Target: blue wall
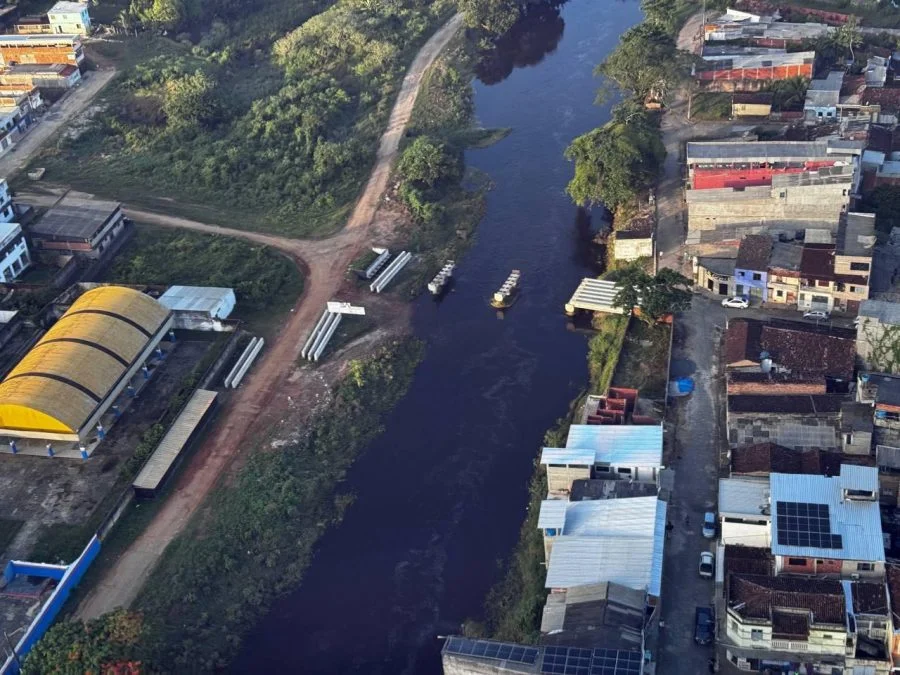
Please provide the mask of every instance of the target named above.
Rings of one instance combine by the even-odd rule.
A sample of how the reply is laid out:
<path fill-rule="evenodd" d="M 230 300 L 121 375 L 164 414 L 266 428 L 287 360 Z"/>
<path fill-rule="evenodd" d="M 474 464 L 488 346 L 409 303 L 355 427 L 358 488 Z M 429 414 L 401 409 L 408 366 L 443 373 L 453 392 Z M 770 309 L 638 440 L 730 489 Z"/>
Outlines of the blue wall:
<path fill-rule="evenodd" d="M 750 289 L 759 289 L 760 294 L 752 294 L 756 297 L 761 297 L 763 302 L 767 301 L 767 271 L 763 270 L 752 270 L 736 268 L 734 277 L 735 289 L 735 294 L 740 295 L 751 295 Z M 758 280 L 752 279 L 754 274 L 758 274 L 762 277 Z M 741 291 L 738 286 L 743 286 Z"/>

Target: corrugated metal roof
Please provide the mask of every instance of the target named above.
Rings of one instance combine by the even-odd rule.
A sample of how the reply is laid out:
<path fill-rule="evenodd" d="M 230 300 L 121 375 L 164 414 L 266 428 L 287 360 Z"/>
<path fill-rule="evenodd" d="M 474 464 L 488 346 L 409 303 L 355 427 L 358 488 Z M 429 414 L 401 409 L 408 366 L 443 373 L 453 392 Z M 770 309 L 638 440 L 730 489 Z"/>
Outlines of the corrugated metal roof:
<path fill-rule="evenodd" d="M 877 492 L 879 488 L 878 477 L 878 472 L 876 468 L 863 466 L 842 464 L 839 473 L 840 485 L 843 490 L 855 490 L 871 492 Z"/>
<path fill-rule="evenodd" d="M 815 60 L 815 51 L 799 52 L 767 54 L 717 54 L 705 55 L 701 58 L 713 69 L 742 69 L 776 67 L 810 64 Z"/>
<path fill-rule="evenodd" d="M 623 310 L 613 304 L 615 298 L 618 293 L 619 287 L 614 282 L 592 278 L 584 278 L 567 304 L 578 309 L 622 314 Z"/>
<path fill-rule="evenodd" d="M 181 413 L 166 434 L 138 475 L 133 484 L 136 489 L 156 490 L 183 449 L 188 440 L 216 399 L 217 392 L 198 388 L 194 393 Z"/>
<path fill-rule="evenodd" d="M 754 480 L 737 478 L 719 479 L 719 489 L 718 510 L 721 515 L 728 515 L 732 514 L 764 517 L 768 520 L 768 514 L 763 512 L 768 510 L 769 498 L 769 482 L 765 480 Z"/>
<path fill-rule="evenodd" d="M 823 158 L 828 155 L 828 142 L 777 141 L 763 142 L 759 141 L 745 142 L 713 141 L 709 142 L 687 142 L 687 163 L 704 163 L 711 160 L 732 161 L 746 160 L 760 162 L 796 161 L 802 159 Z"/>
<path fill-rule="evenodd" d="M 841 477 L 772 473 L 770 477 L 772 512 L 771 534 L 772 542 L 772 553 L 776 555 L 863 561 L 884 561 L 885 557 L 879 506 L 878 501 L 846 500 L 842 498 Z M 828 505 L 831 532 L 842 536 L 842 549 L 821 548 L 809 546 L 794 546 L 779 544 L 777 537 L 778 514 L 776 506 L 778 501 L 820 504 Z M 877 481 L 877 470 L 873 467 L 856 467 L 875 474 Z"/>
<path fill-rule="evenodd" d="M 564 527 L 566 519 L 567 508 L 570 503 L 566 500 L 561 500 L 550 499 L 542 501 L 539 516 L 537 528 L 542 530 L 547 529 L 555 529 L 559 530 Z"/>
<path fill-rule="evenodd" d="M 594 465 L 595 452 L 589 448 L 552 448 L 546 447 L 542 449 L 541 464 L 547 465 L 551 464 L 562 465 Z"/>
<path fill-rule="evenodd" d="M 876 462 L 879 467 L 896 468 L 900 468 L 900 448 L 883 445 L 876 445 Z"/>
<path fill-rule="evenodd" d="M 159 299 L 160 303 L 172 310 L 202 312 L 213 314 L 219 318 L 227 318 L 235 302 L 233 289 L 229 288 L 185 286 L 171 286 Z"/>
<path fill-rule="evenodd" d="M 651 516 L 641 504 L 639 508 L 644 517 L 640 523 L 636 522 L 628 533 L 597 537 L 585 536 L 561 536 L 554 540 L 547 572 L 546 588 L 565 588 L 608 581 L 638 590 L 644 590 L 655 597 L 660 595 L 665 537 L 666 503 L 655 499 L 656 503 Z M 602 503 L 633 502 L 637 499 L 624 499 Z"/>
<path fill-rule="evenodd" d="M 591 448 L 595 454 L 595 462 L 605 462 L 615 465 L 641 467 L 662 467 L 663 434 L 662 425 L 571 425 L 566 444 L 566 448 L 577 449 Z"/>

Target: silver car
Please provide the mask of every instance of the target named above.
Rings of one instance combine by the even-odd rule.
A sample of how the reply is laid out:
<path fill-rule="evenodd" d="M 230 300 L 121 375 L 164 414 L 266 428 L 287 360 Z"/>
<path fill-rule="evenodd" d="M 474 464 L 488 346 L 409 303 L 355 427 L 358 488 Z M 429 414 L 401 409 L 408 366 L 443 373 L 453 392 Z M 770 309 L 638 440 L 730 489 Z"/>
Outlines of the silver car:
<path fill-rule="evenodd" d="M 804 313 L 802 317 L 806 319 L 823 320 L 827 320 L 830 316 L 827 311 L 817 310 L 812 310 Z"/>
<path fill-rule="evenodd" d="M 715 566 L 715 559 L 713 553 L 706 551 L 700 553 L 699 572 L 699 577 L 708 579 L 713 578 Z"/>
<path fill-rule="evenodd" d="M 706 512 L 704 515 L 704 519 L 702 529 L 702 534 L 704 538 L 713 539 L 716 535 L 716 517 L 714 512 Z"/>
<path fill-rule="evenodd" d="M 734 296 L 723 299 L 721 303 L 723 307 L 745 309 L 749 307 L 749 299 L 745 296 Z"/>

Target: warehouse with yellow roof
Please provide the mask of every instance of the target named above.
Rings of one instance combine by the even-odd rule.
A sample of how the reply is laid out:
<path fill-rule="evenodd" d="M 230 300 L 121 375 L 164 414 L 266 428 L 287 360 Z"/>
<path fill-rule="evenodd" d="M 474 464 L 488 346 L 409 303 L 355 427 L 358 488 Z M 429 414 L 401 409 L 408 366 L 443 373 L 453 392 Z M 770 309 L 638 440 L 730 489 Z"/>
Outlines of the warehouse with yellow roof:
<path fill-rule="evenodd" d="M 172 324 L 172 312 L 151 297 L 130 288 L 110 286 L 96 288 L 81 295 L 0 384 L 0 436 L 84 442 L 92 435 L 98 422 L 146 361 Z"/>

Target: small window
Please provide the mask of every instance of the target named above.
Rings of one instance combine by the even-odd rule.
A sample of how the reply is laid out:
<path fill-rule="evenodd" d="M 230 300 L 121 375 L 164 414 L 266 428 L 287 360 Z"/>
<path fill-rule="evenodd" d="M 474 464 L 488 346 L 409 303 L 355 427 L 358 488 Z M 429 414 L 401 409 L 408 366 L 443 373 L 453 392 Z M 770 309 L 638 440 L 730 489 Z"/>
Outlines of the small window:
<path fill-rule="evenodd" d="M 857 292 L 857 288 L 856 287 L 851 285 L 850 287 L 849 285 L 849 292 L 851 293 L 855 293 Z"/>
<path fill-rule="evenodd" d="M 739 271 L 738 274 L 738 276 L 743 278 L 745 275 L 746 274 L 742 271 Z"/>
<path fill-rule="evenodd" d="M 833 637 L 831 635 L 827 634 L 823 634 L 822 636 L 823 640 L 829 640 Z"/>
<path fill-rule="evenodd" d="M 863 562 L 859 562 L 861 563 L 857 563 L 857 571 L 873 571 L 875 567 L 873 563 Z"/>
<path fill-rule="evenodd" d="M 753 280 L 757 281 L 761 280 L 762 276 L 761 273 L 753 273 Z"/>
<path fill-rule="evenodd" d="M 557 528 L 547 528 L 546 531 L 546 535 L 551 537 L 556 536 L 557 532 Z"/>
<path fill-rule="evenodd" d="M 820 559 L 817 559 L 816 562 L 817 565 L 821 565 L 824 564 L 824 560 Z"/>
<path fill-rule="evenodd" d="M 754 641 L 761 641 L 763 638 L 763 631 L 760 629 L 751 629 L 751 639 Z"/>
<path fill-rule="evenodd" d="M 776 293 L 776 297 L 783 297 L 783 291 L 781 290 L 777 290 Z"/>
<path fill-rule="evenodd" d="M 860 262 L 850 262 L 850 269 L 854 271 L 869 271 L 870 267 L 870 263 Z"/>
<path fill-rule="evenodd" d="M 629 475 L 633 472 L 631 468 L 618 468 L 617 471 L 620 474 L 625 474 Z"/>
<path fill-rule="evenodd" d="M 736 621 L 731 621 L 730 625 L 731 629 L 733 632 L 737 632 L 738 630 L 738 625 Z"/>
<path fill-rule="evenodd" d="M 788 564 L 792 566 L 806 566 L 807 562 L 806 558 L 788 558 Z"/>

